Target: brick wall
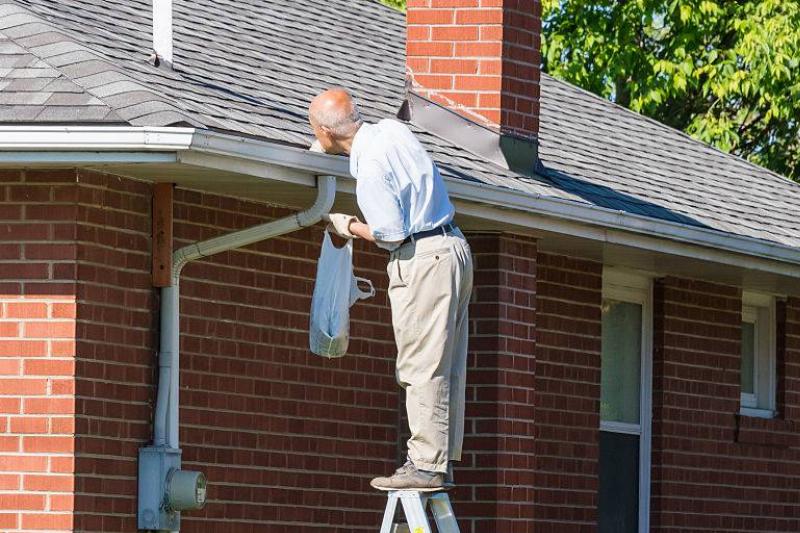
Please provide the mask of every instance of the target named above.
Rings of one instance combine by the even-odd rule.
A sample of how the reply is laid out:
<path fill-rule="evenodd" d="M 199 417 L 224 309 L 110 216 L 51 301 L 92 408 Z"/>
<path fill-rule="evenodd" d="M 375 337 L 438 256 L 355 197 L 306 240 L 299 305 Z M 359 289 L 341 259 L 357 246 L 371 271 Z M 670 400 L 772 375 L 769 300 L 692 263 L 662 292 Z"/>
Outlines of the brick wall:
<path fill-rule="evenodd" d="M 132 180 L 74 171 L 0 173 L 0 531 L 135 531 L 137 450 L 150 441 L 155 388 L 158 293 L 150 287 L 150 186 Z M 358 243 L 356 270 L 377 282 L 378 298 L 354 307 L 350 356 L 327 362 L 306 352 L 306 326 L 321 231 L 316 227 L 188 265 L 182 279 L 181 438 L 185 467 L 204 471 L 211 481 L 208 506 L 201 512 L 185 514 L 183 531 L 373 531 L 379 522 L 385 498 L 367 486 L 371 476 L 393 470 L 403 430 L 386 293 L 385 255 Z M 601 264 L 538 252 L 534 240 L 506 234 L 469 234 L 477 271 L 472 308 L 465 451 L 453 497 L 464 532 L 592 531 L 596 522 L 600 368 Z M 798 432 L 800 409 L 800 298 L 778 304 L 779 419 L 761 420 L 738 416 L 741 291 L 735 288 L 668 277 L 656 283 L 654 336 L 653 531 L 800 531 Z M 289 214 L 289 210 L 179 189 L 175 204 L 177 245 Z"/>
<path fill-rule="evenodd" d="M 533 239 L 507 234 L 469 234 L 468 239 L 473 252 L 475 273 L 474 292 L 470 319 L 471 331 L 468 367 L 464 454 L 455 472 L 456 482 L 463 485 L 452 492 L 463 533 L 527 533 L 533 531 L 531 519 L 534 513 L 533 470 L 534 402 L 536 305 L 536 243 Z"/>
<path fill-rule="evenodd" d="M 152 410 L 154 399 L 154 351 L 157 321 L 156 296 L 150 281 L 150 186 L 141 182 L 81 171 L 79 179 L 77 219 L 78 265 L 77 353 L 76 528 L 81 531 L 135 531 L 137 458 L 138 448 L 150 439 Z"/>
<path fill-rule="evenodd" d="M 75 172 L 0 171 L 0 531 L 44 529 L 62 531 L 71 530 L 73 501 L 74 396 L 75 266 L 74 219 Z"/>
<path fill-rule="evenodd" d="M 781 342 L 785 344 L 782 368 L 788 389 L 784 395 L 784 412 L 777 420 L 762 420 L 739 416 L 741 293 L 737 288 L 690 280 L 666 278 L 655 284 L 654 354 L 652 512 L 651 524 L 654 531 L 800 531 L 800 486 L 797 481 L 800 470 L 800 457 L 797 439 L 797 419 L 793 418 L 797 412 L 798 355 L 798 303 L 796 299 L 787 303 L 783 328 L 787 334 Z"/>
<path fill-rule="evenodd" d="M 200 512 L 184 513 L 182 531 L 248 531 L 269 526 L 270 531 L 293 531 L 332 523 L 331 531 L 373 530 L 385 500 L 367 485 L 373 474 L 394 469 L 397 393 L 394 383 L 390 320 L 386 303 L 384 258 L 379 253 L 359 251 L 355 262 L 359 273 L 376 281 L 377 299 L 354 306 L 350 354 L 342 360 L 326 361 L 307 352 L 307 314 L 322 234 L 319 226 L 188 265 L 182 278 L 181 441 L 184 468 L 204 471 L 210 480 L 207 508 Z M 81 174 L 79 234 L 79 349 L 77 522 L 82 531 L 135 531 L 137 450 L 150 439 L 154 389 L 157 301 L 149 279 L 150 187 L 144 184 L 109 176 Z M 175 204 L 175 239 L 178 246 L 290 214 L 286 210 L 178 189 Z"/>
<path fill-rule="evenodd" d="M 540 253 L 538 257 L 537 313 L 536 390 L 535 398 L 536 454 L 534 499 L 535 503 L 535 531 L 581 532 L 594 530 L 597 519 L 599 432 L 602 272 L 600 263 L 562 256 Z"/>

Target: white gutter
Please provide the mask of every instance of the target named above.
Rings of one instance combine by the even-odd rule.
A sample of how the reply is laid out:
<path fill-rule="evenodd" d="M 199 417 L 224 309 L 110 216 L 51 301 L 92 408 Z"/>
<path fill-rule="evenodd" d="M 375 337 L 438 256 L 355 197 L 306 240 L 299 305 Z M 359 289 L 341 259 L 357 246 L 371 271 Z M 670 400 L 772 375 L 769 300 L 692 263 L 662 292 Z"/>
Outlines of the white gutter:
<path fill-rule="evenodd" d="M 347 159 L 279 144 L 192 128 L 110 127 L 95 126 L 83 127 L 28 127 L 0 126 L 0 152 L 15 151 L 14 161 L 19 164 L 41 164 L 54 156 L 52 152 L 79 148 L 83 151 L 117 152 L 122 151 L 175 152 L 178 162 L 221 169 L 230 168 L 231 162 L 239 162 L 242 171 L 253 171 L 264 165 L 274 165 L 296 169 L 312 174 L 343 177 L 340 189 L 353 190 Z M 546 219 L 549 231 L 576 234 L 575 224 L 586 226 L 580 235 L 591 239 L 639 248 L 643 238 L 654 237 L 664 242 L 661 251 L 694 257 L 692 249 L 670 247 L 669 242 L 710 248 L 722 253 L 721 262 L 739 263 L 741 254 L 791 265 L 789 275 L 800 277 L 800 249 L 744 236 L 731 235 L 718 231 L 555 198 L 536 196 L 501 187 L 453 179 L 448 179 L 448 188 L 453 198 L 472 205 L 490 207 L 478 211 L 481 215 L 504 223 L 514 217 L 518 224 L 537 229 L 540 221 Z M 788 269 L 761 264 L 760 268 L 785 275 Z M 30 160 L 24 160 L 23 150 L 30 153 Z M 723 254 L 736 254 L 727 262 Z M 101 154 L 97 154 L 98 163 L 103 163 Z"/>
<path fill-rule="evenodd" d="M 161 306 L 161 344 L 159 352 L 159 380 L 154 427 L 154 446 L 165 446 L 178 449 L 179 377 L 179 281 L 182 268 L 189 262 L 221 252 L 247 246 L 254 243 L 285 234 L 316 224 L 332 207 L 336 191 L 336 178 L 332 176 L 317 177 L 318 193 L 314 204 L 308 209 L 280 219 L 225 235 L 188 245 L 174 252 L 170 286 L 162 289 Z"/>

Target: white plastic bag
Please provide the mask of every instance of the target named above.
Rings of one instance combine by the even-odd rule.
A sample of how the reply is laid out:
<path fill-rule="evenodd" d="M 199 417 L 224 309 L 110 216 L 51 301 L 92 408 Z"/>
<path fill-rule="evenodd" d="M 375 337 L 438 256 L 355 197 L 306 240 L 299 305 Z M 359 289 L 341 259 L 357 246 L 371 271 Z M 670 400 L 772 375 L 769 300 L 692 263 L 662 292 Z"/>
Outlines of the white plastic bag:
<path fill-rule="evenodd" d="M 353 273 L 352 258 L 352 240 L 348 240 L 347 244 L 340 248 L 335 248 L 326 230 L 317 269 L 317 275 L 311 305 L 309 337 L 310 348 L 313 353 L 328 358 L 337 358 L 345 355 L 349 342 L 349 309 L 356 301 L 374 296 L 375 292 L 371 282 L 363 278 L 356 278 Z M 369 290 L 363 291 L 357 285 L 361 282 L 369 286 Z"/>

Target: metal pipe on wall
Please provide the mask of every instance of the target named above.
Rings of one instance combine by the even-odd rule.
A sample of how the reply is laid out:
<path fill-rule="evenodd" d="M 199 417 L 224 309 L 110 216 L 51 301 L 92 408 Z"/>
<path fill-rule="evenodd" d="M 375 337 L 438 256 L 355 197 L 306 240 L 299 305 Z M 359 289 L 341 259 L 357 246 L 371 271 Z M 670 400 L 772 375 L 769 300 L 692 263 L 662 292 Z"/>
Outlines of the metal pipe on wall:
<path fill-rule="evenodd" d="M 162 289 L 161 310 L 161 345 L 159 355 L 159 385 L 156 410 L 154 444 L 178 448 L 178 428 L 179 390 L 178 381 L 179 359 L 179 283 L 181 270 L 189 262 L 221 252 L 247 246 L 254 243 L 288 233 L 316 224 L 332 207 L 336 190 L 336 178 L 332 176 L 322 176 L 317 178 L 318 193 L 314 204 L 308 209 L 277 220 L 189 245 L 174 252 L 173 259 L 172 286 Z"/>

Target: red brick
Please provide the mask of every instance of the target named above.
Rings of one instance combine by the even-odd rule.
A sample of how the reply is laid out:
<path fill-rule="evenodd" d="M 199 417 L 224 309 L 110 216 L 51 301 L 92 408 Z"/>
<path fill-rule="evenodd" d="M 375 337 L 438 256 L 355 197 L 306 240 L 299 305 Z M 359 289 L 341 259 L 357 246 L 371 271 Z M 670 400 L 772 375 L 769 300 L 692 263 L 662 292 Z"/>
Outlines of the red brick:
<path fill-rule="evenodd" d="M 19 414 L 21 407 L 21 400 L 18 398 L 8 398 L 0 397 L 0 413 L 5 414 Z"/>
<path fill-rule="evenodd" d="M 0 375 L 19 375 L 21 368 L 21 361 L 14 359 L 0 359 Z"/>
<path fill-rule="evenodd" d="M 15 452 L 20 451 L 20 438 L 16 436 L 6 436 L 0 435 L 0 452 Z"/>
<path fill-rule="evenodd" d="M 74 489 L 74 477 L 71 475 L 32 475 L 28 474 L 23 477 L 23 489 L 27 491 L 62 492 L 72 492 Z M 53 506 L 52 509 L 57 510 Z"/>
<path fill-rule="evenodd" d="M 0 474 L 0 490 L 18 490 L 20 487 L 21 476 L 17 474 Z"/>
<path fill-rule="evenodd" d="M 66 322 L 60 322 L 48 321 L 46 322 L 26 322 L 24 326 L 24 336 L 30 338 L 69 338 L 75 336 L 75 323 L 70 321 Z"/>
<path fill-rule="evenodd" d="M 0 322 L 0 337 L 6 337 L 4 338 L 13 337 L 19 337 L 20 333 L 20 327 L 19 323 L 15 322 L 7 322 L 3 321 L 5 322 Z"/>
<path fill-rule="evenodd" d="M 21 472 L 38 472 L 46 470 L 48 458 L 45 456 L 40 456 L 10 455 L 0 454 L 0 471 Z"/>
<path fill-rule="evenodd" d="M 51 394 L 55 396 L 62 395 L 74 395 L 75 391 L 75 380 L 72 378 L 68 379 L 51 379 Z"/>
<path fill-rule="evenodd" d="M 21 357 L 38 357 L 47 355 L 47 343 L 43 341 L 38 341 L 22 340 L 18 341 L 14 340 L 3 340 L 0 344 L 0 356 Z"/>
<path fill-rule="evenodd" d="M 75 356 L 76 352 L 76 344 L 74 340 L 52 340 L 50 343 L 51 347 L 51 351 L 50 355 L 53 357 L 58 357 Z"/>
<path fill-rule="evenodd" d="M 45 395 L 47 388 L 47 382 L 43 379 L 18 379 L 0 378 L 0 390 L 5 394 L 23 396 L 28 396 Z"/>
<path fill-rule="evenodd" d="M 77 307 L 75 303 L 52 303 L 51 316 L 53 318 L 76 318 L 76 307 Z"/>
<path fill-rule="evenodd" d="M 59 453 L 71 453 L 74 449 L 74 438 L 70 437 L 52 436 L 27 436 L 23 438 L 23 449 L 25 452 L 40 453 L 50 452 Z"/>
<path fill-rule="evenodd" d="M 461 41 L 477 41 L 479 36 L 479 26 L 435 26 L 431 28 L 431 39 L 434 41 L 450 41 L 454 42 Z"/>
<path fill-rule="evenodd" d="M 499 8 L 495 8 L 493 9 L 465 9 L 457 11 L 456 22 L 460 24 L 503 24 L 503 10 Z"/>
<path fill-rule="evenodd" d="M 15 513 L 0 513 L 0 528 L 3 528 L 4 531 L 12 530 L 16 530 L 18 526 L 19 522 L 19 514 Z"/>
<path fill-rule="evenodd" d="M 25 399 L 23 408 L 25 414 L 69 414 L 74 413 L 74 399 L 70 398 L 29 398 Z"/>
<path fill-rule="evenodd" d="M 71 494 L 67 495 L 54 495 L 50 496 L 50 501 L 52 511 L 73 511 L 75 507 L 74 501 L 75 497 Z"/>
<path fill-rule="evenodd" d="M 45 496 L 41 495 L 19 494 L 4 494 L 0 493 L 0 510 L 31 510 L 33 511 L 45 509 Z"/>
<path fill-rule="evenodd" d="M 452 24 L 455 20 L 455 12 L 450 9 L 416 9 L 408 11 L 407 22 L 408 25 L 432 24 Z"/>
<path fill-rule="evenodd" d="M 27 434 L 36 433 L 48 433 L 49 418 L 45 417 L 12 417 L 10 420 L 10 431 L 13 433 Z"/>
<path fill-rule="evenodd" d="M 57 514 L 53 513 L 39 514 L 27 513 L 22 515 L 22 528 L 32 530 L 72 530 L 73 526 L 73 517 L 71 513 Z"/>
<path fill-rule="evenodd" d="M 75 473 L 75 459 L 71 456 L 66 457 L 50 457 L 50 465 L 49 472 L 56 473 Z"/>
<path fill-rule="evenodd" d="M 41 359 L 33 359 L 25 360 L 24 365 L 24 375 L 29 376 L 41 375 L 48 376 L 72 376 L 75 372 L 75 363 L 74 359 L 64 360 L 53 359 L 47 358 Z M 3 360 L 0 360 L 1 365 Z"/>
<path fill-rule="evenodd" d="M 29 302 L 10 302 L 5 304 L 5 316 L 9 318 L 23 318 L 27 319 L 32 318 L 47 318 L 47 303 Z"/>
<path fill-rule="evenodd" d="M 51 417 L 51 432 L 54 434 L 75 434 L 75 417 Z"/>

